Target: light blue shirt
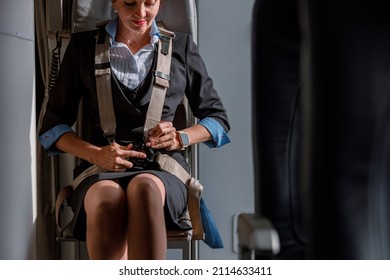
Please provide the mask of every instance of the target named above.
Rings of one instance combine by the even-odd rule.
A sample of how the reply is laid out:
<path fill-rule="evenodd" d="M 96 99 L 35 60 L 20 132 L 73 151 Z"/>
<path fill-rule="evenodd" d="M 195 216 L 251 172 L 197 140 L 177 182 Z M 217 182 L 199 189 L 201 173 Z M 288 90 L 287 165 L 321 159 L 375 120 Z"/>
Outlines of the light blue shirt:
<path fill-rule="evenodd" d="M 115 18 L 107 24 L 106 29 L 110 36 L 110 41 L 111 45 L 110 52 L 110 61 L 113 72 L 122 83 L 131 89 L 135 88 L 141 83 L 148 73 L 153 63 L 153 58 L 154 44 L 157 42 L 160 35 L 156 23 L 153 23 L 150 33 L 151 38 L 150 43 L 141 49 L 136 54 L 132 54 L 129 48 L 125 44 L 115 41 L 117 26 L 117 19 Z M 205 127 L 210 133 L 213 140 L 204 143 L 211 148 L 220 147 L 230 142 L 230 139 L 219 122 L 212 118 L 207 117 L 199 121 L 199 124 Z M 65 124 L 61 124 L 54 127 L 39 137 L 40 142 L 50 155 L 54 155 L 61 152 L 54 147 L 54 143 L 65 133 L 73 131 L 72 128 Z"/>

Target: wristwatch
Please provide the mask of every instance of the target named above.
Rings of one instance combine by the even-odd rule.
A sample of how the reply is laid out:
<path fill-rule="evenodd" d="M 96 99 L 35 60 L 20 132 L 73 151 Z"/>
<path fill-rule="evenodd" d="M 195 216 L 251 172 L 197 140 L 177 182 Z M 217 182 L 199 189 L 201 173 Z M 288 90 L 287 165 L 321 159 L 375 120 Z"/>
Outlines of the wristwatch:
<path fill-rule="evenodd" d="M 189 137 L 187 133 L 183 131 L 178 131 L 176 132 L 178 135 L 179 141 L 181 145 L 182 149 L 183 149 L 189 146 L 190 144 Z"/>

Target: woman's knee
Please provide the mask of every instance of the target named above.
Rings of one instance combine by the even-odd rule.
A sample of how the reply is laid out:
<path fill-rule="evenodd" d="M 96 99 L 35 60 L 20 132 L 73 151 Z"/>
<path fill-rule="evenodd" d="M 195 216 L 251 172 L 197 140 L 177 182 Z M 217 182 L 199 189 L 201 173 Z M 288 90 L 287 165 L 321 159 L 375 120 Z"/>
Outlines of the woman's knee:
<path fill-rule="evenodd" d="M 141 174 L 134 177 L 130 182 L 127 189 L 127 195 L 128 203 L 141 203 L 147 205 L 151 203 L 155 205 L 157 201 L 160 201 L 163 206 L 165 199 L 165 188 L 163 182 L 157 177 L 151 174 Z"/>
<path fill-rule="evenodd" d="M 93 214 L 104 213 L 108 215 L 113 214 L 120 211 L 123 211 L 126 206 L 126 196 L 124 191 L 119 184 L 113 181 L 104 180 L 96 183 L 91 186 L 87 192 L 84 201 L 85 210 L 87 214 Z"/>

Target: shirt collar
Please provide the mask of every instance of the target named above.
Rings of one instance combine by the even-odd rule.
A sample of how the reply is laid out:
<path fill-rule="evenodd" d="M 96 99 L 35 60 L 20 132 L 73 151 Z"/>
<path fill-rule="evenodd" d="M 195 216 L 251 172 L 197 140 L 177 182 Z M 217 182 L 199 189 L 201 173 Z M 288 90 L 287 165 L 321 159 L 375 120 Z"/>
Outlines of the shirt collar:
<path fill-rule="evenodd" d="M 117 22 L 118 18 L 116 16 L 114 19 L 110 20 L 106 26 L 106 30 L 109 34 L 110 36 L 110 40 L 111 44 L 115 43 L 117 41 L 115 41 L 117 29 Z M 154 21 L 153 23 L 149 34 L 151 38 L 150 40 L 150 44 L 155 45 L 153 44 L 157 43 L 160 36 L 160 33 L 157 26 L 156 22 Z"/>

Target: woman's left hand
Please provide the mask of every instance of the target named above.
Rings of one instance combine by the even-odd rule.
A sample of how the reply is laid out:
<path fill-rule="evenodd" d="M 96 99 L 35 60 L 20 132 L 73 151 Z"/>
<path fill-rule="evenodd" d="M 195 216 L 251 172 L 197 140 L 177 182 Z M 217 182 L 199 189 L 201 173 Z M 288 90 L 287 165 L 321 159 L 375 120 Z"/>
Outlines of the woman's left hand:
<path fill-rule="evenodd" d="M 176 136 L 176 129 L 173 125 L 172 122 L 162 121 L 148 132 L 149 137 L 147 142 L 146 145 L 154 149 L 165 149 L 169 151 L 178 149 L 180 148 L 180 144 L 177 139 Z"/>

